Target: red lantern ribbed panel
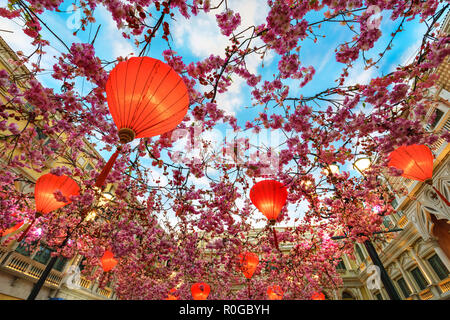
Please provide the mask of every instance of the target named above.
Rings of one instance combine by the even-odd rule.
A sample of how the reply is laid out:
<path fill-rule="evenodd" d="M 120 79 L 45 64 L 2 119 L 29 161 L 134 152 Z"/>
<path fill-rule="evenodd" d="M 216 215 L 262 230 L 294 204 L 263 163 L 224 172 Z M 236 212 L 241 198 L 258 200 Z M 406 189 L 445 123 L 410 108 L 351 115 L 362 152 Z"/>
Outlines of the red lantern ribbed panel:
<path fill-rule="evenodd" d="M 111 251 L 107 250 L 106 250 L 101 260 L 102 267 L 105 272 L 107 272 L 111 270 L 117 265 L 118 261 L 114 258 L 114 254 Z"/>
<path fill-rule="evenodd" d="M 283 291 L 279 285 L 272 285 L 268 287 L 267 292 L 268 296 L 270 300 L 282 300 L 283 296 Z"/>
<path fill-rule="evenodd" d="M 311 297 L 312 300 L 325 300 L 325 295 L 321 292 L 314 292 Z"/>
<path fill-rule="evenodd" d="M 9 228 L 3 231 L 0 230 L 0 236 L 2 237 L 12 233 L 19 229 L 24 223 L 24 221 L 18 223 L 12 227 Z"/>
<path fill-rule="evenodd" d="M 148 57 L 134 57 L 119 63 L 110 73 L 106 85 L 107 100 L 110 112 L 118 129 L 128 128 L 134 131 L 135 138 L 150 137 L 159 135 L 174 129 L 183 119 L 187 112 L 189 104 L 189 95 L 183 80 L 170 66 L 156 59 Z"/>
<path fill-rule="evenodd" d="M 411 179 L 421 181 L 425 181 L 432 178 L 433 172 L 433 155 L 429 147 L 422 145 L 411 145 L 407 146 L 402 146 L 393 151 L 390 155 L 389 158 L 388 166 L 403 170 L 402 176 Z"/>
<path fill-rule="evenodd" d="M 201 283 L 196 283 L 191 286 L 191 293 L 194 300 L 206 300 L 210 292 L 210 286 L 207 284 L 203 282 L 199 282 Z"/>
<path fill-rule="evenodd" d="M 257 255 L 255 253 L 249 252 L 244 252 L 239 255 L 239 264 L 240 268 L 244 275 L 247 279 L 251 279 L 259 263 L 259 259 Z"/>
<path fill-rule="evenodd" d="M 266 216 L 269 221 L 276 220 L 278 216 L 286 202 L 287 198 L 287 190 L 283 183 L 273 180 L 264 180 L 255 184 L 250 191 L 250 198 L 253 204 Z"/>
<path fill-rule="evenodd" d="M 58 176 L 49 173 L 45 174 L 38 178 L 35 185 L 35 196 L 36 212 L 42 214 L 46 214 L 50 212 L 60 208 L 70 203 L 71 203 L 70 196 L 79 195 L 80 189 L 78 185 L 74 180 L 69 177 L 64 175 Z M 69 202 L 60 202 L 55 199 L 54 192 L 58 190 L 62 191 L 61 192 L 68 201 Z"/>

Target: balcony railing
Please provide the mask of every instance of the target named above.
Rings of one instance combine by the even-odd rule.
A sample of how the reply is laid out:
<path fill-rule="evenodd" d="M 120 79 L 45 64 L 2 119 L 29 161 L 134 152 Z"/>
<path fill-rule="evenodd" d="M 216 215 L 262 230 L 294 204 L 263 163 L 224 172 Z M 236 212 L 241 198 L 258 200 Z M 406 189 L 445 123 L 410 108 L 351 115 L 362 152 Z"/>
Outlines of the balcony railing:
<path fill-rule="evenodd" d="M 404 228 L 407 224 L 408 222 L 408 218 L 407 220 L 406 216 L 402 216 L 397 223 L 400 228 Z"/>
<path fill-rule="evenodd" d="M 23 278 L 29 277 L 33 279 L 39 279 L 46 267 L 46 265 L 40 263 L 30 258 L 13 251 L 8 254 L 8 252 L 4 247 L 0 247 L 0 270 L 2 269 L 6 271 L 11 272 Z M 89 280 L 82 276 L 81 275 L 79 285 L 82 292 L 96 296 L 101 299 L 111 299 L 113 295 L 113 291 L 110 287 L 99 288 L 94 281 Z M 63 273 L 53 269 L 47 278 L 45 284 L 53 288 L 58 288 L 63 284 L 62 281 L 64 277 Z"/>
<path fill-rule="evenodd" d="M 41 276 L 46 266 L 36 261 L 22 255 L 16 252 L 12 252 L 6 259 L 2 264 L 2 267 L 28 276 L 32 278 L 37 279 Z M 46 284 L 54 287 L 58 287 L 63 277 L 61 272 L 56 270 L 52 270 L 49 275 L 46 281 Z"/>
<path fill-rule="evenodd" d="M 443 294 L 444 293 L 450 291 L 450 277 L 447 278 L 443 280 L 443 281 L 439 283 L 439 286 Z"/>
<path fill-rule="evenodd" d="M 428 300 L 432 298 L 433 298 L 433 294 L 431 290 L 428 288 L 419 293 L 420 298 L 423 300 Z"/>

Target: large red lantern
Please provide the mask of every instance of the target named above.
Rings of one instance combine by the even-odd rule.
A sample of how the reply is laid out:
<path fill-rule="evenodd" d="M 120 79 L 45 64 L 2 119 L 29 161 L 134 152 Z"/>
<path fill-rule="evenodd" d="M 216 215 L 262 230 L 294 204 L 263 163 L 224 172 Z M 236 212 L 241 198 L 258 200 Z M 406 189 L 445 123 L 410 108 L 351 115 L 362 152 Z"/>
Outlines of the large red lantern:
<path fill-rule="evenodd" d="M 210 292 L 210 286 L 207 284 L 203 282 L 199 283 L 196 283 L 191 286 L 191 293 L 195 301 L 196 300 L 206 300 Z"/>
<path fill-rule="evenodd" d="M 247 279 L 251 279 L 259 263 L 259 259 L 257 255 L 255 253 L 249 252 L 244 252 L 239 255 L 239 266 L 244 275 Z"/>
<path fill-rule="evenodd" d="M 106 250 L 102 258 L 101 259 L 101 264 L 104 271 L 105 272 L 107 272 L 111 270 L 117 265 L 118 261 L 114 258 L 114 254 L 109 250 Z"/>
<path fill-rule="evenodd" d="M 264 180 L 257 183 L 251 188 L 250 193 L 250 198 L 252 202 L 258 209 L 262 213 L 266 216 L 269 221 L 271 225 L 275 224 L 277 218 L 283 207 L 286 203 L 287 197 L 287 189 L 284 184 L 275 180 Z M 279 250 L 277 238 L 275 228 L 272 228 L 274 237 L 274 242 L 277 249 Z"/>
<path fill-rule="evenodd" d="M 118 63 L 110 73 L 105 88 L 109 110 L 118 129 L 120 143 L 125 144 L 137 138 L 157 136 L 175 129 L 185 116 L 189 105 L 189 94 L 182 78 L 168 65 L 156 59 L 148 57 L 134 57 Z M 119 147 L 108 162 L 98 178 L 95 185 L 99 187 L 103 186 L 104 182 L 116 159 L 121 148 Z"/>
<path fill-rule="evenodd" d="M 80 188 L 77 183 L 69 177 L 64 175 L 59 176 L 49 173 L 38 178 L 35 185 L 35 208 L 36 212 L 33 220 L 18 240 L 20 242 L 28 232 L 37 217 L 47 214 L 64 206 L 71 203 L 70 196 L 79 195 Z M 55 198 L 54 193 L 59 190 L 64 197 L 66 201 L 59 201 Z"/>
<path fill-rule="evenodd" d="M 311 297 L 311 300 L 325 300 L 325 295 L 321 292 L 314 292 Z"/>
<path fill-rule="evenodd" d="M 267 292 L 268 296 L 270 300 L 282 300 L 283 296 L 283 291 L 279 285 L 272 285 L 268 287 Z"/>
<path fill-rule="evenodd" d="M 250 193 L 250 198 L 253 204 L 258 208 L 260 212 L 264 214 L 271 223 L 275 223 L 278 216 L 286 202 L 287 198 L 287 190 L 283 183 L 273 180 L 264 180 L 257 183 L 251 188 Z"/>
<path fill-rule="evenodd" d="M 3 231 L 0 230 L 1 237 L 7 236 L 8 235 L 16 231 L 21 227 L 23 226 L 24 222 L 25 221 L 22 221 L 7 229 Z"/>
<path fill-rule="evenodd" d="M 393 151 L 389 156 L 388 166 L 403 170 L 402 176 L 406 178 L 418 181 L 422 181 L 431 186 L 441 199 L 450 207 L 450 203 L 439 191 L 439 190 L 432 185 L 433 167 L 433 163 L 434 157 L 429 147 L 425 145 L 415 145 L 402 146 Z"/>

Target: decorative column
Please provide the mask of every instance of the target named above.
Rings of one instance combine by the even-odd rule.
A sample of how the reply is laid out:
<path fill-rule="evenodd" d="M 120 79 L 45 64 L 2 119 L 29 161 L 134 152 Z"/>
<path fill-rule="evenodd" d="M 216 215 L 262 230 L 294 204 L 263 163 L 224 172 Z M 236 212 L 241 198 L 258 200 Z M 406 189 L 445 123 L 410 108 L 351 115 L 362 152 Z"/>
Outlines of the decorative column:
<path fill-rule="evenodd" d="M 446 254 L 445 253 L 439 245 L 436 239 L 429 239 L 428 241 L 432 246 L 434 250 L 444 264 L 444 265 L 448 268 L 446 269 L 450 271 L 450 261 Z"/>

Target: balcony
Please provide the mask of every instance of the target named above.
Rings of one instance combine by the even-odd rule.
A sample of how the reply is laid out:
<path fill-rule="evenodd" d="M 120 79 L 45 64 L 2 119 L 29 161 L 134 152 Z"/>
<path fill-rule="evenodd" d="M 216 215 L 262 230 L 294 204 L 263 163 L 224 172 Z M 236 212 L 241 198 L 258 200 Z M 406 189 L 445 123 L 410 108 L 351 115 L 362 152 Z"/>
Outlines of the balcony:
<path fill-rule="evenodd" d="M 450 291 L 450 277 L 448 277 L 438 284 L 439 287 L 442 293 L 445 293 Z"/>
<path fill-rule="evenodd" d="M 423 300 L 429 300 L 433 298 L 433 294 L 431 290 L 428 288 L 424 290 L 419 293 L 420 299 Z"/>
<path fill-rule="evenodd" d="M 0 263 L 0 268 L 4 269 L 15 275 L 18 275 L 25 278 L 38 279 L 42 274 L 46 266 L 28 257 L 26 257 L 16 252 L 12 252 L 8 255 L 5 249 L 2 248 L 0 257 L 2 260 L 5 256 L 7 258 Z M 52 270 L 45 283 L 47 285 L 51 287 L 55 288 L 59 287 L 63 277 L 62 273 L 56 270 Z"/>
<path fill-rule="evenodd" d="M 399 220 L 398 223 L 397 223 L 400 228 L 404 228 L 407 224 L 408 222 L 408 218 L 407 220 L 406 216 L 402 216 Z"/>
<path fill-rule="evenodd" d="M 40 263 L 28 257 L 22 255 L 15 251 L 9 252 L 4 248 L 0 247 L 0 272 L 6 272 L 18 277 L 34 282 L 36 282 L 42 274 L 46 267 L 46 265 Z M 99 288 L 97 282 L 89 280 L 82 276 L 81 275 L 79 286 L 80 284 L 80 289 L 72 289 L 79 294 L 84 295 L 89 300 L 97 299 L 101 300 L 108 299 L 113 299 L 113 290 L 107 287 Z M 53 269 L 50 273 L 45 283 L 45 286 L 55 289 L 61 289 L 62 285 L 63 285 L 64 273 Z"/>

